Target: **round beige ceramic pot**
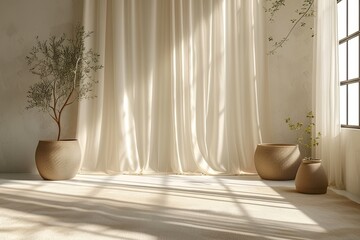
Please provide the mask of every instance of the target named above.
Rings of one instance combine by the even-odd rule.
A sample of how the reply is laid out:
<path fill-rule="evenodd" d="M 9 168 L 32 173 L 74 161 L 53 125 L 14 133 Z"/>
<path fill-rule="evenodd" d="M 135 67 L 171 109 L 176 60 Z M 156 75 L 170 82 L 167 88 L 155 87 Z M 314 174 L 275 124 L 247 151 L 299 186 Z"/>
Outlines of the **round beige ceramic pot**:
<path fill-rule="evenodd" d="M 259 175 L 262 179 L 273 180 L 290 180 L 294 179 L 298 168 L 301 162 L 300 159 L 300 152 L 297 144 L 259 144 L 256 149 L 254 157 L 255 166 L 257 171 Z"/>
<path fill-rule="evenodd" d="M 304 159 L 301 164 L 297 172 L 295 180 L 296 191 L 301 193 L 314 194 L 326 194 L 328 185 L 328 180 L 320 159 L 314 159 L 308 160 Z"/>
<path fill-rule="evenodd" d="M 36 151 L 35 156 L 36 165 L 40 175 L 43 179 L 48 180 L 64 180 L 73 178 L 77 173 L 80 167 L 81 157 L 79 142 L 75 139 L 69 139 L 71 140 L 51 141 L 39 141 Z"/>

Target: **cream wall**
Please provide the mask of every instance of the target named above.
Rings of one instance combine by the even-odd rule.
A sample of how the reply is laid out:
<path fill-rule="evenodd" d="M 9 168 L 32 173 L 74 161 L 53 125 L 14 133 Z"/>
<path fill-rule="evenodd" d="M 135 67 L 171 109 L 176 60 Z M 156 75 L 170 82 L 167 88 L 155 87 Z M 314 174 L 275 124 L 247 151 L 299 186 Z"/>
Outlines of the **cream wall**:
<path fill-rule="evenodd" d="M 266 117 L 266 122 L 263 129 L 263 142 L 282 143 L 296 143 L 296 136 L 294 132 L 290 132 L 285 122 L 285 118 L 290 117 L 297 121 L 306 121 L 306 113 L 311 110 L 312 78 L 313 41 L 311 27 L 313 27 L 314 18 L 305 19 L 306 27 L 297 26 L 289 36 L 288 41 L 272 55 L 268 55 L 267 92 L 265 101 L 267 110 Z M 273 49 L 272 44 L 287 35 L 292 25 L 290 20 L 297 17 L 295 10 L 301 8 L 302 1 L 293 0 L 284 2 L 286 5 L 281 8 L 276 14 L 273 22 L 266 22 L 267 33 L 267 37 L 273 37 L 274 41 L 267 41 L 267 46 L 268 52 Z M 270 7 L 270 2 L 266 1 L 268 7 Z M 303 153 L 307 149 L 301 149 Z"/>
<path fill-rule="evenodd" d="M 2 0 L 0 2 L 0 172 L 30 172 L 35 171 L 34 154 L 37 143 L 39 139 L 51 139 L 56 138 L 56 126 L 48 116 L 36 110 L 25 110 L 26 104 L 26 96 L 29 86 L 36 81 L 36 77 L 29 73 L 25 58 L 28 53 L 35 42 L 35 38 L 37 35 L 42 39 L 46 39 L 51 34 L 71 33 L 74 23 L 81 21 L 82 17 L 82 1 L 75 0 Z M 76 123 L 76 105 L 65 114 L 64 122 L 71 122 Z M 64 126 L 64 133 L 63 137 L 74 137 L 76 124 Z M 70 112 L 75 113 L 70 118 Z"/>
<path fill-rule="evenodd" d="M 341 134 L 341 157 L 344 164 L 344 178 L 346 189 L 349 192 L 355 195 L 360 198 L 360 130 L 356 129 L 342 129 Z"/>
<path fill-rule="evenodd" d="M 304 114 L 313 107 L 311 102 L 312 80 L 313 39 L 309 30 L 311 26 L 311 21 L 307 21 L 307 27 L 295 29 L 286 44 L 273 55 L 268 55 L 268 85 L 266 101 L 268 111 L 267 116 L 268 116 L 263 134 L 264 142 L 295 142 L 296 136 L 289 132 L 284 124 L 284 119 L 288 116 L 304 121 Z M 342 129 L 341 134 L 341 161 L 343 161 L 345 187 L 348 192 L 360 198 L 360 130 L 354 129 Z M 293 0 L 284 2 L 287 4 L 276 15 L 274 23 L 266 23 L 268 36 L 278 37 L 283 36 L 289 28 L 289 20 L 293 18 L 293 11 L 304 1 Z M 272 48 L 268 43 L 268 50 Z"/>

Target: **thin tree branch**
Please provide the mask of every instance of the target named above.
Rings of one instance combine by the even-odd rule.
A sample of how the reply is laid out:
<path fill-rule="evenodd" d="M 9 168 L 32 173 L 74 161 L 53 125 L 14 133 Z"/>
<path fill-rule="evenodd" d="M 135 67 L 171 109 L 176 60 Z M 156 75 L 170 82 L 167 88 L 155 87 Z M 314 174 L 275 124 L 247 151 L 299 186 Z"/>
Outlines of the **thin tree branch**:
<path fill-rule="evenodd" d="M 277 46 L 268 53 L 273 54 L 278 48 L 283 46 L 283 45 L 288 39 L 290 35 L 297 25 L 306 15 L 311 8 L 314 2 L 314 0 L 312 0 L 310 5 L 309 6 L 306 10 L 301 16 L 294 24 L 291 28 L 287 35 L 277 44 L 275 45 Z"/>

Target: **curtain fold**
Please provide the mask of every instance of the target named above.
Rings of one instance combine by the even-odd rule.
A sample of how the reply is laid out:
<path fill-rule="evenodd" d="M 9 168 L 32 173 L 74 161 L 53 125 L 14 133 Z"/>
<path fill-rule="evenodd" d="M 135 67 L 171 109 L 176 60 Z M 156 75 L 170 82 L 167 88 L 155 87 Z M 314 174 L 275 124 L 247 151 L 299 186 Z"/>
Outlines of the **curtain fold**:
<path fill-rule="evenodd" d="M 342 159 L 340 156 L 340 132 L 341 128 L 340 121 L 340 114 L 339 99 L 340 89 L 338 75 L 338 50 L 337 27 L 337 0 L 317 0 L 316 7 L 315 39 L 314 64 L 314 70 L 313 103 L 316 115 L 316 132 L 320 131 L 322 135 L 320 144 L 316 152 L 317 156 L 323 160 L 323 164 L 327 172 L 329 180 L 329 184 L 338 188 L 344 188 L 343 170 L 344 168 Z"/>
<path fill-rule="evenodd" d="M 105 1 L 84 1 L 84 24 L 86 29 L 94 30 L 95 34 L 87 44 L 98 51 L 104 68 L 98 75 L 99 83 L 94 92 L 96 98 L 80 102 L 79 109 L 78 135 L 83 153 L 82 171 L 98 171 L 110 173 L 132 173 L 136 174 L 157 173 L 165 173 L 240 174 L 246 172 L 255 172 L 253 156 L 257 144 L 261 141 L 258 121 L 258 88 L 262 81 L 263 62 L 265 58 L 261 1 L 191 0 L 109 0 Z"/>

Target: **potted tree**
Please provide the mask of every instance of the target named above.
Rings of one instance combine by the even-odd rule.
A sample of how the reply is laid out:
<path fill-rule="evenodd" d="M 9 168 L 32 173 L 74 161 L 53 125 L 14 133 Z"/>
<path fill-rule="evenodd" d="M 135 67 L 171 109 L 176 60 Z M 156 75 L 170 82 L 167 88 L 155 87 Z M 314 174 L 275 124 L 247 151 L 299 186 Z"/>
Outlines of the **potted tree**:
<path fill-rule="evenodd" d="M 293 123 L 290 117 L 284 120 L 287 123 L 290 130 L 297 131 L 299 134 L 297 138 L 298 144 L 303 146 L 309 150 L 310 156 L 305 157 L 302 161 L 296 174 L 295 181 L 296 190 L 301 193 L 316 194 L 323 194 L 327 192 L 328 180 L 320 159 L 311 157 L 311 154 L 315 154 L 311 151 L 318 146 L 321 135 L 320 131 L 316 133 L 313 132 L 315 125 L 314 121 L 315 117 L 312 111 L 307 113 L 306 118 L 308 119 L 309 123 L 306 125 L 300 122 Z"/>
<path fill-rule="evenodd" d="M 38 77 L 38 82 L 34 83 L 30 88 L 27 95 L 28 101 L 27 109 L 36 108 L 48 114 L 56 125 L 58 130 L 56 141 L 39 141 L 35 155 L 36 166 L 43 179 L 56 180 L 70 179 L 75 176 L 80 166 L 81 157 L 79 144 L 76 139 L 61 139 L 62 119 L 64 111 L 67 107 L 81 99 L 92 97 L 91 94 L 93 87 L 98 81 L 91 75 L 103 67 L 98 62 L 100 56 L 91 49 L 85 49 L 85 40 L 91 36 L 92 32 L 86 32 L 83 26 L 77 25 L 73 37 L 67 37 L 65 33 L 61 37 L 52 36 L 47 40 L 42 41 L 36 36 L 36 43 L 30 52 L 26 57 L 30 72 Z"/>

